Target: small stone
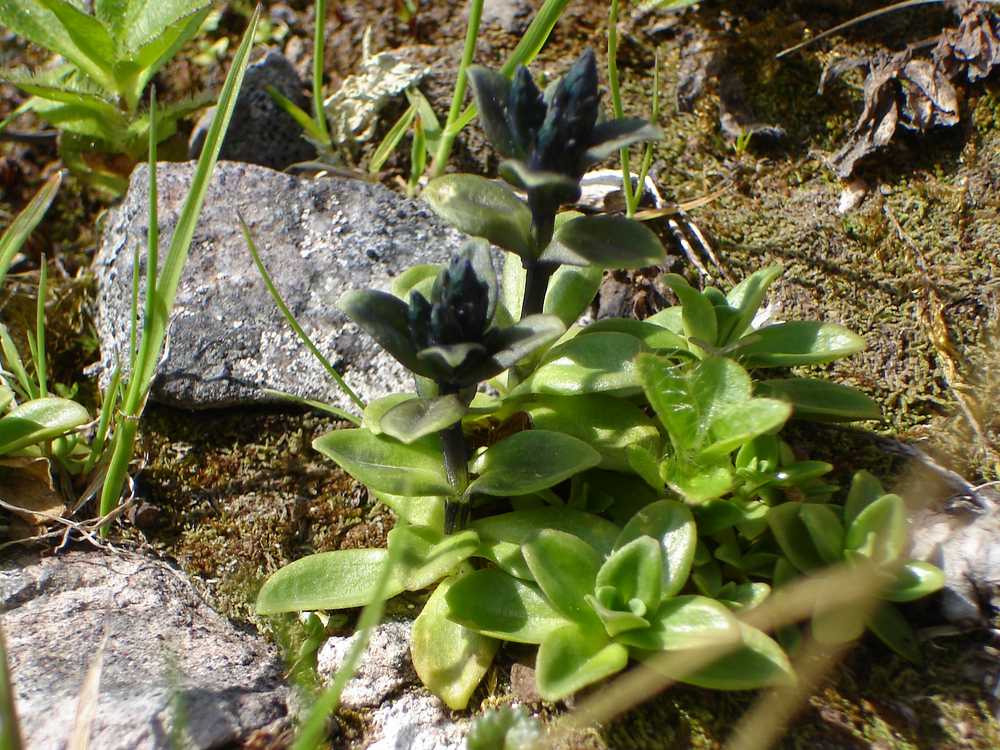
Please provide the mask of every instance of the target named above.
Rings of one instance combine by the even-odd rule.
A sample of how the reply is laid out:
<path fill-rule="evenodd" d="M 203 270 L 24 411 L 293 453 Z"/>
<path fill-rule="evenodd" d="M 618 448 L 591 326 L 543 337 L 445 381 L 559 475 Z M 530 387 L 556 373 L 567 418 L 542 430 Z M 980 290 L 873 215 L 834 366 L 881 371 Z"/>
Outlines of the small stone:
<path fill-rule="evenodd" d="M 368 746 L 368 750 L 459 750 L 465 747 L 465 740 L 470 724 L 469 719 L 454 717 L 439 699 L 423 690 L 415 690 L 385 704 L 374 713 L 373 721 L 378 739 Z"/>
<path fill-rule="evenodd" d="M 865 180 L 858 178 L 853 178 L 844 184 L 840 197 L 837 210 L 838 214 L 845 214 L 855 209 L 861 204 L 868 192 L 869 187 Z"/>
<path fill-rule="evenodd" d="M 378 707 L 389 697 L 418 680 L 410 658 L 410 632 L 412 623 L 405 621 L 388 621 L 380 624 L 372 631 L 368 646 L 355 674 L 344 688 L 341 704 L 346 707 L 356 709 Z M 359 635 L 355 634 L 351 636 L 328 638 L 317 656 L 317 672 L 330 681 L 343 664 Z"/>
<path fill-rule="evenodd" d="M 514 663 L 511 668 L 510 680 L 511 682 L 511 692 L 518 700 L 524 703 L 539 703 L 543 700 L 537 689 L 534 669 L 526 665 L 519 663 Z"/>

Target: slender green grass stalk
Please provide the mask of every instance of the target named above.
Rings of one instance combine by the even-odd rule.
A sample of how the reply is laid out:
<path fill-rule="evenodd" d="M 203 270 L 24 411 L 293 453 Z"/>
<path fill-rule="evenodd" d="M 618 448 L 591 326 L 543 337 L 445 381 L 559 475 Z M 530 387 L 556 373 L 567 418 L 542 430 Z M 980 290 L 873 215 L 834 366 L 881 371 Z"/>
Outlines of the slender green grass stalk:
<path fill-rule="evenodd" d="M 408 185 L 408 191 L 411 196 L 418 192 L 419 184 L 419 179 L 422 175 L 426 166 L 426 155 L 427 141 L 422 118 L 418 115 L 414 122 L 414 130 L 413 141 L 411 147 L 411 173 Z"/>
<path fill-rule="evenodd" d="M 47 258 L 43 253 L 40 260 L 40 270 L 36 311 L 36 325 L 35 344 L 33 353 L 39 396 L 43 398 L 48 395 L 47 380 L 46 347 L 45 312 L 45 306 L 47 294 Z"/>
<path fill-rule="evenodd" d="M 443 174 L 455 139 L 463 127 L 458 124 L 461 114 L 467 86 L 466 71 L 472 63 L 482 15 L 483 0 L 469 0 L 469 18 L 463 52 L 458 71 L 450 109 L 432 165 L 431 177 L 437 177 Z"/>
<path fill-rule="evenodd" d="M 8 658 L 4 633 L 0 627 L 0 750 L 20 750 L 23 746 L 9 669 Z"/>
<path fill-rule="evenodd" d="M 119 389 L 121 381 L 121 367 L 119 366 L 114 369 L 111 380 L 103 395 L 102 406 L 94 438 L 91 443 L 90 451 L 84 463 L 82 471 L 84 475 L 89 474 L 103 454 L 112 415 L 119 399 Z"/>
<path fill-rule="evenodd" d="M 29 399 L 35 399 L 39 397 L 36 386 L 28 376 L 26 369 L 14 343 L 10 336 L 6 326 L 0 325 L 0 345 L 2 349 L 5 367 L 9 369 L 15 377 L 23 395 Z M 30 345 L 33 338 L 29 333 L 28 338 Z"/>
<path fill-rule="evenodd" d="M 386 590 L 393 571 L 398 563 L 398 553 L 390 547 L 385 563 L 380 571 L 374 589 L 373 599 L 363 610 L 359 619 L 357 630 L 358 636 L 346 658 L 344 663 L 337 672 L 332 683 L 317 699 L 311 708 L 292 746 L 292 750 L 314 750 L 320 746 L 324 738 L 327 718 L 336 710 L 343 690 L 347 683 L 354 675 L 370 640 L 371 632 L 381 619 L 384 610 Z"/>
<path fill-rule="evenodd" d="M 608 20 L 608 77 L 614 115 L 616 119 L 624 119 L 624 111 L 620 91 L 620 83 L 617 62 L 618 35 L 617 28 L 619 4 L 618 0 L 612 0 Z M 635 212 L 634 190 L 632 185 L 630 163 L 630 147 L 624 147 L 619 150 L 622 169 L 622 186 L 625 202 L 627 217 L 632 218 Z M 637 188 L 641 192 L 641 183 Z"/>
<path fill-rule="evenodd" d="M 2 286 L 11 263 L 31 233 L 41 220 L 52 202 L 62 182 L 63 173 L 60 171 L 50 177 L 45 184 L 35 195 L 28 204 L 18 215 L 0 237 L 0 288 Z"/>
<path fill-rule="evenodd" d="M 147 266 L 144 320 L 151 316 L 153 300 L 155 299 L 156 277 L 158 270 L 158 250 L 159 240 L 158 217 L 158 192 L 156 172 L 157 159 L 156 118 L 157 103 L 155 85 L 150 89 L 150 130 L 148 162 L 149 166 L 149 218 L 147 232 Z M 136 245 L 133 261 L 132 296 L 130 327 L 130 344 L 128 358 L 130 363 L 134 363 L 138 354 L 137 345 L 137 338 L 139 327 L 138 311 L 140 264 L 139 246 Z"/>
<path fill-rule="evenodd" d="M 313 57 L 312 101 L 313 105 L 313 117 L 318 134 L 322 143 L 330 144 L 330 138 L 325 113 L 322 87 L 324 70 L 325 54 L 325 29 L 327 10 L 326 0 L 315 0 L 315 18 L 314 22 L 315 30 Z"/>
<path fill-rule="evenodd" d="M 193 181 L 172 236 L 168 252 L 155 284 L 154 293 L 147 298 L 141 337 L 126 392 L 120 420 L 114 435 L 111 458 L 101 494 L 100 513 L 105 517 L 119 501 L 133 452 L 139 417 L 152 383 L 165 338 L 170 315 L 182 271 L 185 264 L 208 186 L 247 66 L 261 10 L 258 4 L 233 60 L 232 66 L 223 86 L 202 154 L 198 161 Z M 156 216 L 151 214 L 151 224 L 155 224 Z M 108 533 L 105 525 L 101 534 Z M 151 273 L 150 267 L 147 263 L 147 273 Z"/>
<path fill-rule="evenodd" d="M 240 215 L 239 219 L 244 238 L 256 266 L 268 290 L 285 319 L 296 334 L 309 351 L 320 363 L 342 391 L 359 409 L 364 410 L 366 404 L 350 387 L 329 360 L 320 352 L 311 339 L 301 327 L 288 307 L 274 283 L 272 278 L 263 263 L 248 226 Z M 357 417 L 349 417 L 352 421 L 356 421 Z"/>
<path fill-rule="evenodd" d="M 416 105 L 411 103 L 405 112 L 395 123 L 372 155 L 369 165 L 369 174 L 377 174 L 402 140 L 405 134 L 416 117 L 417 111 Z"/>
<path fill-rule="evenodd" d="M 638 188 L 634 193 L 630 216 L 633 216 L 638 209 L 653 159 L 653 142 L 648 142 L 644 148 L 638 179 Z M 651 113 L 651 121 L 654 125 L 658 123 L 660 111 L 660 100 L 659 96 L 660 82 L 660 61 L 658 51 L 654 56 L 654 71 Z"/>
<path fill-rule="evenodd" d="M 360 428 L 362 421 L 359 417 L 339 408 L 321 401 L 300 397 L 296 395 L 282 391 L 273 389 L 263 388 L 261 391 L 267 395 L 285 400 L 320 412 L 327 413 L 338 418 L 343 419 Z"/>

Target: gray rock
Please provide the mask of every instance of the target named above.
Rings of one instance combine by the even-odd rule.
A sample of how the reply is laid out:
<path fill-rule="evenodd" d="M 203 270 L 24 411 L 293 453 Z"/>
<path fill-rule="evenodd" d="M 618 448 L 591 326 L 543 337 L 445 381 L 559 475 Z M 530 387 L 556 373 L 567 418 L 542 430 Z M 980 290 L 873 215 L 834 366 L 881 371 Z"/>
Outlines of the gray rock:
<path fill-rule="evenodd" d="M 405 694 L 393 701 L 388 702 L 375 711 L 373 718 L 376 739 L 368 746 L 368 750 L 460 750 L 465 747 L 465 738 L 471 724 L 467 718 L 454 717 L 441 701 L 421 688 Z"/>
<path fill-rule="evenodd" d="M 406 199 L 376 184 L 340 178 L 305 180 L 252 165 L 220 162 L 216 169 L 178 290 L 170 327 L 167 355 L 160 363 L 151 396 L 158 401 L 193 409 L 242 403 L 274 401 L 260 390 L 267 387 L 348 407 L 352 405 L 300 343 L 274 305 L 243 241 L 236 214 L 241 214 L 251 228 L 264 261 L 295 316 L 317 346 L 344 374 L 350 385 L 365 399 L 414 388 L 410 376 L 333 306 L 335 301 L 348 290 L 370 287 L 387 289 L 392 277 L 415 263 L 445 263 L 465 238 L 436 218 L 426 205 Z M 131 187 L 123 203 L 110 212 L 95 266 L 98 288 L 98 326 L 105 380 L 127 347 L 133 249 L 144 245 L 147 228 L 147 168 L 142 165 L 133 173 Z M 159 215 L 163 257 L 194 172 L 193 163 L 159 165 Z"/>
<path fill-rule="evenodd" d="M 73 725 L 83 678 L 106 633 L 107 637 L 95 716 L 89 746 L 103 750 L 169 748 L 175 713 L 171 705 L 176 694 L 183 702 L 189 747 L 203 749 L 227 746 L 286 714 L 286 688 L 281 686 L 282 665 L 273 650 L 256 637 L 241 632 L 207 606 L 181 574 L 160 561 L 139 555 L 73 552 L 57 557 L 26 556 L 0 565 L 0 597 L 17 708 L 28 748 L 63 748 Z"/>
<path fill-rule="evenodd" d="M 270 49 L 262 59 L 248 66 L 232 117 L 220 154 L 221 159 L 251 163 L 282 170 L 294 163 L 314 159 L 317 150 L 303 137 L 302 129 L 291 116 L 279 107 L 265 89 L 271 86 L 308 113 L 310 104 L 303 92 L 303 84 L 291 62 L 278 51 Z M 201 152 L 214 112 L 213 107 L 201 117 L 193 130 L 189 143 L 189 156 L 195 160 Z"/>
<path fill-rule="evenodd" d="M 354 676 L 345 686 L 340 705 L 354 709 L 378 707 L 388 698 L 408 685 L 416 684 L 418 679 L 410 658 L 410 634 L 412 623 L 405 621 L 387 621 L 378 625 L 372 632 L 367 649 Z M 317 657 L 317 672 L 328 680 L 341 668 L 357 638 L 357 634 L 346 637 L 331 637 L 324 644 Z"/>
<path fill-rule="evenodd" d="M 524 33 L 531 21 L 533 13 L 533 6 L 526 0 L 485 0 L 482 10 L 481 23 L 482 27 L 494 26 L 508 33 L 519 35 Z M 468 8 L 464 15 L 468 16 Z"/>
<path fill-rule="evenodd" d="M 961 625 L 986 625 L 1000 611 L 1000 499 L 995 493 L 978 492 L 982 506 L 935 508 L 917 512 L 911 530 L 911 554 L 914 558 L 933 563 L 942 569 L 946 579 L 944 588 L 940 594 L 942 614 L 951 622 Z"/>

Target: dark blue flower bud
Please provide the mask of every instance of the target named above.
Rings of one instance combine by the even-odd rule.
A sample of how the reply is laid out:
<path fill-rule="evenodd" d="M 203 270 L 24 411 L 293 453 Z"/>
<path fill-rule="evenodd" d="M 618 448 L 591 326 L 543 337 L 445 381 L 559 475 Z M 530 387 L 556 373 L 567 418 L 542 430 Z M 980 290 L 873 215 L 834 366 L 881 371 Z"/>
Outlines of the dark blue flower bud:
<path fill-rule="evenodd" d="M 544 122 L 539 130 L 530 163 L 533 169 L 556 172 L 578 180 L 585 171 L 583 160 L 584 153 L 590 147 L 599 112 L 599 100 L 597 67 L 593 51 L 589 49 L 583 53 L 559 82 L 549 102 Z"/>
<path fill-rule="evenodd" d="M 527 68 L 522 65 L 516 71 L 511 86 L 508 103 L 507 114 L 511 132 L 520 151 L 529 155 L 534 147 L 538 132 L 546 118 L 546 105 L 542 94 L 534 82 Z"/>

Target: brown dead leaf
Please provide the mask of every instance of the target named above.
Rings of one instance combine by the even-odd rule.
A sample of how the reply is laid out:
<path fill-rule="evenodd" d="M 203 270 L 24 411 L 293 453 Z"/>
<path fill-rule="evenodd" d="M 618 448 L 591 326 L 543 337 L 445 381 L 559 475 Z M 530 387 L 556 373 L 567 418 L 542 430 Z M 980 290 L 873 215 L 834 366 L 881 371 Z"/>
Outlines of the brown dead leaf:
<path fill-rule="evenodd" d="M 934 64 L 926 60 L 914 60 L 910 50 L 892 54 L 880 54 L 870 59 L 859 58 L 841 61 L 829 67 L 821 79 L 820 94 L 828 81 L 855 67 L 868 67 L 868 74 L 864 82 L 864 108 L 847 144 L 831 157 L 831 164 L 839 177 L 846 179 L 850 177 L 859 161 L 889 143 L 899 126 L 922 133 L 934 127 L 955 125 L 958 121 L 958 95 L 953 85 Z"/>
<path fill-rule="evenodd" d="M 44 458 L 7 458 L 0 460 L 0 498 L 12 508 L 11 512 L 27 526 L 30 533 L 34 528 L 46 526 L 52 516 L 59 516 L 66 512 L 66 507 L 61 496 L 54 488 L 52 481 L 49 460 Z M 18 524 L 19 529 L 24 529 L 23 525 Z"/>
<path fill-rule="evenodd" d="M 989 76 L 1000 63 L 1000 17 L 986 3 L 969 0 L 954 0 L 950 3 L 961 20 L 957 29 L 944 29 L 933 52 L 935 64 L 953 80 L 963 76 L 971 83 Z"/>

